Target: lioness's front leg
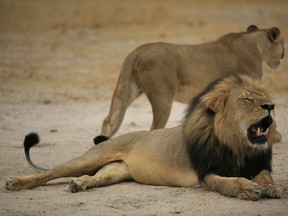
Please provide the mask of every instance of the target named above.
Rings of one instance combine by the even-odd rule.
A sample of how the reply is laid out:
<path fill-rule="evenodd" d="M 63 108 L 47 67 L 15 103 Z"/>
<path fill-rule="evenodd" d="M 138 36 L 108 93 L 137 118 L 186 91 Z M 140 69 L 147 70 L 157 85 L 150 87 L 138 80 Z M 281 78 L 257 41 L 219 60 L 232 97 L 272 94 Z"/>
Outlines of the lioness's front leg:
<path fill-rule="evenodd" d="M 270 171 L 266 170 L 262 170 L 253 180 L 253 181 L 259 184 L 262 188 L 262 195 L 265 196 L 272 198 L 278 198 L 283 197 L 288 195 L 288 193 L 287 188 L 285 192 L 285 187 L 281 185 L 275 184 L 272 178 Z"/>
<path fill-rule="evenodd" d="M 262 195 L 262 189 L 260 185 L 256 183 L 244 178 L 232 177 L 222 177 L 218 175 L 212 174 L 208 174 L 204 179 L 202 183 L 202 185 L 205 189 L 213 191 L 216 191 L 223 195 L 231 197 L 236 197 L 242 199 L 251 200 L 255 200 L 253 201 L 260 199 Z"/>

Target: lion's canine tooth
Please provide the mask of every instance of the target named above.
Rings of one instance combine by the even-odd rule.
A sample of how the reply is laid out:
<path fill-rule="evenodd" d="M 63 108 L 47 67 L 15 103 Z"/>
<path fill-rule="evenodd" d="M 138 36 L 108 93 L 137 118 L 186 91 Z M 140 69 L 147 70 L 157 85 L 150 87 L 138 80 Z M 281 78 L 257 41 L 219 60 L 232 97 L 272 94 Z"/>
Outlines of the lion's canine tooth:
<path fill-rule="evenodd" d="M 268 134 L 269 128 L 265 129 L 267 130 L 263 132 L 263 128 L 258 127 L 256 132 L 256 136 L 266 135 L 265 136 Z"/>
<path fill-rule="evenodd" d="M 261 132 L 260 126 L 259 128 L 258 126 L 256 136 L 261 136 L 262 133 Z"/>

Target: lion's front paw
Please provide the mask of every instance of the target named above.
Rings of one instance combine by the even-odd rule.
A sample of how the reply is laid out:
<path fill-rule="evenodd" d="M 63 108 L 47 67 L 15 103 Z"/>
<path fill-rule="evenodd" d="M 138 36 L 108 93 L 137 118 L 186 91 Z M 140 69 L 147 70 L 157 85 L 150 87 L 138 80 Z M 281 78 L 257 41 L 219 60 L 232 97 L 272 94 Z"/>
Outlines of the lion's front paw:
<path fill-rule="evenodd" d="M 6 189 L 14 191 L 18 191 L 22 189 L 22 187 L 18 180 L 15 178 L 11 177 L 7 177 L 6 182 Z"/>
<path fill-rule="evenodd" d="M 266 196 L 270 198 L 286 198 L 288 197 L 288 193 L 287 188 L 283 187 L 285 186 L 274 184 L 271 184 L 263 186 L 263 196 Z"/>
<path fill-rule="evenodd" d="M 69 188 L 72 193 L 76 193 L 77 192 L 86 190 L 86 186 L 84 185 L 83 185 L 76 180 L 78 179 L 73 179 L 69 181 Z"/>
<path fill-rule="evenodd" d="M 254 183 L 250 184 L 246 184 L 242 186 L 238 193 L 238 198 L 247 200 L 251 200 L 255 201 L 261 198 L 262 196 L 262 188 L 257 183 Z"/>

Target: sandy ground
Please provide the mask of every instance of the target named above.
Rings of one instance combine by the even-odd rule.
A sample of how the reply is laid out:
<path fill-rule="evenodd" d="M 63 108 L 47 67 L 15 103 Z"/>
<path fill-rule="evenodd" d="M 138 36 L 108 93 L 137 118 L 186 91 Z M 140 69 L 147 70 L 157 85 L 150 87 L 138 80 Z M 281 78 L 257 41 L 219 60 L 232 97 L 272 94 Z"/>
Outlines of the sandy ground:
<path fill-rule="evenodd" d="M 7 191 L 4 187 L 6 177 L 12 175 L 26 175 L 32 173 L 25 160 L 22 145 L 24 136 L 31 131 L 37 131 L 41 135 L 42 143 L 31 150 L 32 158 L 37 164 L 46 167 L 51 167 L 78 155 L 93 146 L 92 140 L 95 135 L 99 134 L 102 122 L 108 111 L 113 90 L 115 86 L 121 65 L 126 55 L 135 47 L 146 42 L 161 41 L 195 44 L 213 40 L 224 33 L 242 31 L 250 24 L 256 24 L 260 27 L 278 26 L 281 30 L 284 38 L 288 42 L 288 1 L 239 1 L 191 1 L 185 0 L 177 1 L 167 0 L 141 1 L 115 0 L 111 1 L 67 0 L 50 1 L 30 0 L 22 1 L 0 0 L 0 159 L 0 215 L 223 215 L 288 215 L 288 199 L 263 199 L 257 202 L 245 201 L 225 197 L 213 192 L 208 192 L 201 189 L 158 187 L 128 182 L 74 194 L 69 193 L 67 179 L 61 179 L 33 189 L 16 192 Z M 283 140 L 275 146 L 273 154 L 274 180 L 284 184 L 288 179 L 288 131 L 286 127 L 288 119 L 287 115 L 288 99 L 288 62 L 286 57 L 279 68 L 273 72 L 265 66 L 263 82 L 271 89 L 276 106 L 276 118 Z M 117 135 L 138 130 L 147 130 L 150 126 L 152 118 L 150 105 L 143 95 L 131 106 Z M 172 114 L 167 127 L 177 125 L 183 116 L 184 105 L 175 103 Z"/>

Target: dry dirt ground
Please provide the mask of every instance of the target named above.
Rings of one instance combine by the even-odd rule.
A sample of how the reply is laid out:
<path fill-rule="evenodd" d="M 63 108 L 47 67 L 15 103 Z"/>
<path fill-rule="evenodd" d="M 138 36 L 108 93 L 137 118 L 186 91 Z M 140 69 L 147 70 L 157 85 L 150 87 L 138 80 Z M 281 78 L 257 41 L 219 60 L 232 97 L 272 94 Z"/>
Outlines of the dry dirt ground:
<path fill-rule="evenodd" d="M 93 145 L 92 140 L 95 135 L 99 134 L 102 122 L 109 109 L 110 101 L 117 79 L 121 65 L 125 57 L 132 49 L 141 44 L 154 41 L 197 44 L 213 40 L 224 33 L 242 31 L 250 24 L 256 24 L 260 27 L 278 26 L 281 30 L 284 38 L 288 42 L 288 1 L 248 0 L 244 1 L 214 0 L 193 1 L 185 0 L 174 1 L 170 0 L 146 0 L 72 1 L 64 0 L 52 1 L 28 0 L 22 1 L 0 0 L 0 164 L 0 215 L 223 215 L 288 215 L 288 199 L 264 199 L 254 202 L 225 197 L 213 192 L 208 192 L 201 189 L 161 187 L 128 182 L 74 194 L 69 192 L 67 183 L 68 179 L 62 179 L 34 189 L 15 192 L 7 191 L 4 186 L 6 177 L 12 175 L 24 175 L 33 173 L 25 161 L 22 145 L 24 136 L 31 131 L 38 131 L 42 137 L 42 143 L 32 150 L 32 159 L 43 167 L 51 167 L 81 154 Z M 281 183 L 288 182 L 288 131 L 286 127 L 288 120 L 287 112 L 288 102 L 288 62 L 286 57 L 279 68 L 273 72 L 265 66 L 263 80 L 272 91 L 277 110 L 276 114 L 279 130 L 283 136 L 282 142 L 276 144 L 273 154 L 274 180 Z M 132 131 L 149 129 L 152 118 L 151 109 L 144 95 L 131 106 L 117 135 Z M 182 117 L 185 105 L 175 104 L 167 127 L 178 124 Z"/>

